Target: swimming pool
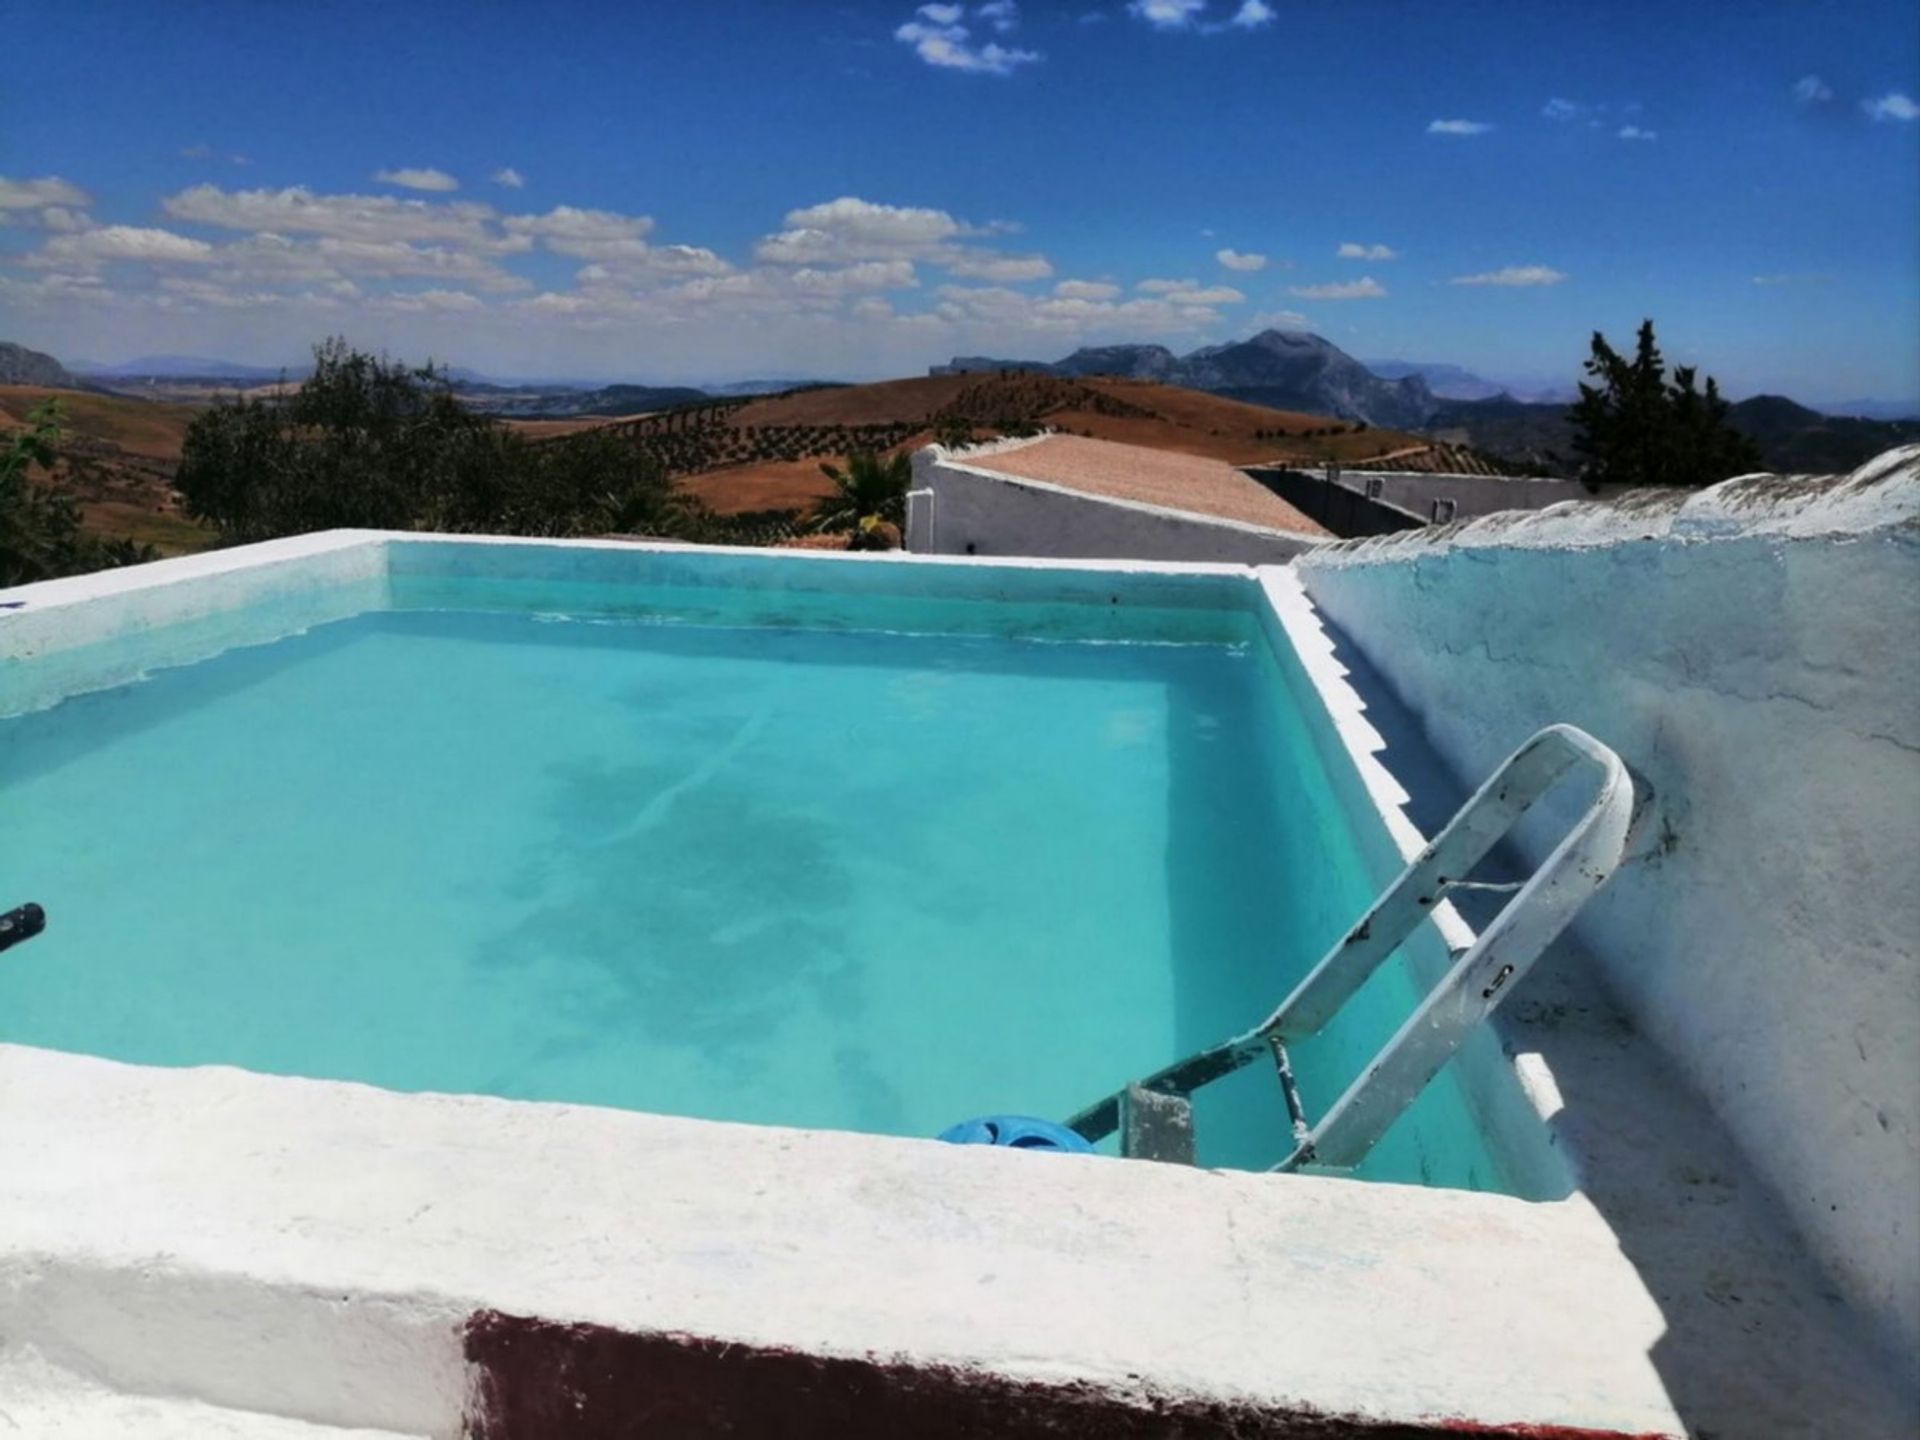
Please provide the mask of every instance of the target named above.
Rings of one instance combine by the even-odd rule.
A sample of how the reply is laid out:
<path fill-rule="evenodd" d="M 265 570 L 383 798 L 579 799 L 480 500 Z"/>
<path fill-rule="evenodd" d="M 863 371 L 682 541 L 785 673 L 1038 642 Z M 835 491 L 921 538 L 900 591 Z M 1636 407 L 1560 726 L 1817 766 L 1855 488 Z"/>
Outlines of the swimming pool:
<path fill-rule="evenodd" d="M 230 1064 L 268 1073 L 612 1106 L 714 1119 L 922 1136 L 982 1111 L 1064 1116 L 1104 1091 L 1259 1019 L 1365 906 L 1381 881 L 1378 838 L 1328 763 L 1325 713 L 1295 675 L 1251 571 L 941 564 L 347 535 L 248 563 L 215 556 L 172 582 L 0 615 L 0 884 L 48 909 L 48 934 L 0 963 L 0 1040 L 162 1065 Z M 1369 1177 L 1526 1192 L 1530 1168 L 1489 1137 L 1487 1087 L 1464 1055 L 1412 1108 L 1362 1168 Z M 1323 1107 L 1411 1008 L 1413 981 L 1396 961 L 1326 1034 L 1293 1051 L 1303 1091 Z M 1279 1160 L 1288 1138 L 1277 1086 L 1256 1069 L 1204 1096 L 1197 1111 L 1202 1162 L 1253 1169 Z"/>

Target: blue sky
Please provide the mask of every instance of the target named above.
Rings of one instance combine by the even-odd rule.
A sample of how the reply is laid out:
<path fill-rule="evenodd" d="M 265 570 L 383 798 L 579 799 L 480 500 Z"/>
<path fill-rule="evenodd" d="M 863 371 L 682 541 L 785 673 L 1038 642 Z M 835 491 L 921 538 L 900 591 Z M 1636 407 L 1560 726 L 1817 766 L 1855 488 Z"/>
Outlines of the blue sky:
<path fill-rule="evenodd" d="M 1920 21 L 1909 3 L 1414 3 L 1410 0 L 1167 0 L 929 4 L 693 3 L 125 4 L 0 0 L 10 62 L 0 83 L 0 337 L 97 361 L 167 350 L 283 364 L 324 333 L 503 374 L 677 380 L 912 373 L 955 352 L 1054 358 L 1084 343 L 1153 339 L 1182 350 L 1278 324 L 1313 328 L 1360 357 L 1453 361 L 1500 380 L 1569 380 L 1594 327 L 1622 339 L 1651 314 L 1671 356 L 1703 363 L 1736 393 L 1779 389 L 1803 398 L 1920 397 Z"/>

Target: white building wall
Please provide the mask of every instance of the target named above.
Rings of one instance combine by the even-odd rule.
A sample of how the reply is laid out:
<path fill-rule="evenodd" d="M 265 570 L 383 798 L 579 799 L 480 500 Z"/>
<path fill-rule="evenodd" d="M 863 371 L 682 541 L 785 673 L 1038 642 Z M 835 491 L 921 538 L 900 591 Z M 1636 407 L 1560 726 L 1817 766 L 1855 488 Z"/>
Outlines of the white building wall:
<path fill-rule="evenodd" d="M 1166 561 L 1207 561 L 1248 564 L 1283 563 L 1323 542 L 1310 537 L 1148 505 L 1096 497 L 1045 482 L 997 474 L 990 469 L 994 446 L 968 450 L 966 462 L 951 458 L 941 446 L 930 446 L 914 454 L 914 494 L 909 497 L 906 549 L 923 554 Z"/>
<path fill-rule="evenodd" d="M 1750 477 L 1698 493 L 1511 516 L 1322 548 L 1295 567 L 1312 600 L 1418 716 L 1463 785 L 1476 782 L 1529 733 L 1554 720 L 1586 727 L 1650 780 L 1659 798 L 1659 853 L 1623 871 L 1580 922 L 1579 935 L 1635 1018 L 1709 1099 L 1848 1297 L 1910 1355 L 1920 1340 L 1920 697 L 1920 447 L 1909 447 L 1839 482 Z"/>

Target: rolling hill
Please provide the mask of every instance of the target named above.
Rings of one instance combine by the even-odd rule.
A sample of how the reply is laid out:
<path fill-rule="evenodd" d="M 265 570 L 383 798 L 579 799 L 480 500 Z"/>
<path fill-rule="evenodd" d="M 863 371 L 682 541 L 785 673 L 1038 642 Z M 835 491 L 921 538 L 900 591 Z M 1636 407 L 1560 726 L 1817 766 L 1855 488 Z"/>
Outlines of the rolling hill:
<path fill-rule="evenodd" d="M 1888 448 L 1920 440 L 1920 419 L 1886 420 L 1825 415 L 1781 396 L 1761 395 L 1736 403 L 1729 412 L 1730 422 L 1759 445 L 1770 468 L 1784 473 L 1801 472 L 1835 473 L 1852 469 Z"/>
<path fill-rule="evenodd" d="M 9 342 L 0 342 L 0 386 L 39 386 L 71 390 L 80 388 L 81 382 L 53 356 Z"/>
<path fill-rule="evenodd" d="M 969 374 L 905 379 L 853 386 L 816 386 L 780 394 L 709 398 L 699 391 L 607 386 L 597 394 L 610 407 L 693 396 L 687 403 L 622 415 L 503 421 L 535 441 L 605 426 L 626 433 L 689 491 L 721 515 L 804 509 L 831 488 L 819 465 L 857 448 L 893 451 L 942 435 L 983 437 L 1047 426 L 1084 435 L 1241 463 L 1276 460 L 1357 463 L 1430 450 L 1420 437 L 1146 381 L 1098 377 L 1078 381 L 1029 373 L 1011 376 Z M 0 387 L 0 432 L 20 425 L 36 403 L 53 396 L 63 403 L 65 473 L 84 499 L 89 525 L 105 534 L 129 536 L 171 552 L 205 545 L 212 537 L 182 515 L 171 481 L 188 424 L 203 405 L 165 402 L 124 394 L 17 385 Z"/>
<path fill-rule="evenodd" d="M 1421 374 L 1385 381 L 1323 339 L 1269 330 L 1245 341 L 1179 355 L 1154 344 L 1088 348 L 1046 367 L 964 356 L 926 376 L 854 385 L 814 384 L 779 392 L 720 396 L 692 387 L 607 385 L 594 390 L 491 385 L 474 377 L 454 387 L 465 400 L 536 441 L 603 427 L 627 435 L 692 495 L 723 516 L 802 511 L 831 488 L 819 465 L 858 449 L 892 452 L 937 438 L 981 438 L 1048 427 L 1072 434 L 1241 463 L 1339 464 L 1352 468 L 1458 469 L 1474 473 L 1567 473 L 1573 455 L 1566 407 L 1496 397 L 1467 401 L 1437 400 Z M 210 534 L 183 516 L 171 480 L 190 419 L 215 397 L 234 394 L 240 374 L 140 385 L 133 394 L 75 377 L 54 358 L 16 345 L 0 345 L 0 377 L 35 376 L 38 383 L 0 383 L 0 433 L 19 425 L 36 403 L 57 396 L 65 409 L 64 472 L 83 498 L 90 526 L 175 551 L 209 544 Z M 1733 422 L 1759 442 L 1771 469 L 1842 471 L 1897 443 L 1920 437 L 1920 423 L 1830 417 L 1780 397 L 1757 397 L 1732 407 Z M 1423 423 L 1384 427 L 1352 415 L 1355 410 L 1419 415 Z M 518 410 L 531 401 L 542 418 L 519 418 Z M 250 387 L 244 392 L 266 397 L 278 385 Z M 1313 396 L 1314 405 L 1283 403 L 1293 396 Z"/>
<path fill-rule="evenodd" d="M 1029 372 L 946 374 L 711 403 L 615 422 L 712 508 L 724 514 L 803 507 L 831 489 L 818 464 L 854 448 L 893 451 L 945 435 L 966 434 L 979 439 L 1046 426 L 1077 434 L 1242 463 L 1270 461 L 1359 463 L 1395 454 L 1424 453 L 1431 447 L 1421 437 L 1297 412 L 1287 412 L 1158 382 L 1100 376 L 1079 380 Z"/>
<path fill-rule="evenodd" d="M 150 544 L 169 554 L 204 548 L 214 540 L 211 532 L 183 515 L 173 480 L 186 430 L 197 409 L 116 395 L 41 385 L 0 384 L 0 436 L 25 424 L 28 413 L 49 399 L 60 402 L 62 431 L 60 475 L 81 499 L 86 526 L 102 535 Z"/>
<path fill-rule="evenodd" d="M 1765 468 L 1780 473 L 1844 473 L 1891 447 L 1920 440 L 1920 420 L 1884 420 L 1828 416 L 1784 397 L 1763 395 L 1732 404 L 1727 422 L 1758 444 Z M 1460 402 L 1442 407 L 1430 418 L 1426 430 L 1438 439 L 1470 445 L 1477 449 L 1538 468 L 1544 474 L 1571 474 L 1577 460 L 1567 405 L 1526 403 L 1505 396 L 1489 400 Z"/>
<path fill-rule="evenodd" d="M 1558 392 L 1518 397 L 1456 365 L 1391 361 L 1365 365 L 1323 338 L 1306 332 L 1267 330 L 1244 341 L 1208 347 L 1180 356 L 1158 344 L 1121 344 L 1082 349 L 1051 364 L 968 355 L 932 369 L 932 376 L 1032 373 L 1081 378 L 1113 376 L 1156 381 L 1268 406 L 1419 432 L 1443 445 L 1464 446 L 1516 468 L 1546 474 L 1573 474 L 1572 430 Z M 1734 404 L 1729 421 L 1759 444 L 1767 467 L 1781 472 L 1850 470 L 1875 454 L 1920 435 L 1920 421 L 1825 413 L 1777 396 L 1762 395 Z M 1855 410 L 1873 410 L 1887 418 L 1897 407 L 1862 401 Z"/>

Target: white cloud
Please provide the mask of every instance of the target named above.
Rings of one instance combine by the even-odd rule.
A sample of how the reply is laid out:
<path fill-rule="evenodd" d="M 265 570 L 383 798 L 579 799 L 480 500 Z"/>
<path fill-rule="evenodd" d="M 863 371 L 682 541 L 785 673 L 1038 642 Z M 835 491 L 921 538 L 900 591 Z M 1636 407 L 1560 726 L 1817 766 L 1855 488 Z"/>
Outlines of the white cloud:
<path fill-rule="evenodd" d="M 1658 132 L 1628 123 L 1617 130 L 1617 138 L 1627 141 L 1644 141 L 1649 142 L 1657 140 Z"/>
<path fill-rule="evenodd" d="M 397 313 L 437 313 L 441 314 L 468 313 L 485 309 L 485 303 L 471 293 L 441 289 L 430 289 L 424 291 L 395 293 L 380 297 L 371 302 L 371 308 Z"/>
<path fill-rule="evenodd" d="M 497 185 L 516 190 L 524 188 L 526 182 L 524 176 L 516 169 L 512 167 L 504 167 L 493 172 L 490 178 Z"/>
<path fill-rule="evenodd" d="M 1223 267 L 1237 272 L 1248 273 L 1258 272 L 1267 266 L 1268 258 L 1265 254 L 1254 252 L 1240 252 L 1230 248 L 1222 248 L 1216 252 L 1216 260 Z"/>
<path fill-rule="evenodd" d="M 1809 74 L 1796 81 L 1792 87 L 1792 93 L 1797 103 L 1804 105 L 1824 104 L 1834 99 L 1834 92 L 1821 76 L 1814 74 Z"/>
<path fill-rule="evenodd" d="M 374 278 L 423 277 L 474 284 L 488 289 L 504 291 L 527 288 L 527 282 L 503 269 L 484 256 L 445 246 L 423 246 L 397 241 L 383 242 L 322 237 L 312 245 L 311 255 L 327 267 L 327 274 L 351 274 Z M 266 240 L 278 237 L 260 236 L 255 240 Z"/>
<path fill-rule="evenodd" d="M 840 295 L 860 291 L 912 288 L 917 284 L 914 266 L 908 260 L 868 261 L 836 269 L 826 270 L 803 268 L 791 272 L 791 281 L 797 289 L 821 294 Z"/>
<path fill-rule="evenodd" d="M 1534 287 L 1555 285 L 1568 278 L 1564 273 L 1544 265 L 1507 266 L 1491 272 L 1454 277 L 1448 283 L 1456 285 L 1515 287 Z"/>
<path fill-rule="evenodd" d="M 87 208 L 92 199 L 86 191 L 66 180 L 54 176 L 15 180 L 0 175 L 0 212 L 34 210 L 50 207 Z"/>
<path fill-rule="evenodd" d="M 527 236 L 503 235 L 496 226 L 497 214 L 490 206 L 465 202 L 441 202 L 349 194 L 320 195 L 302 186 L 273 190 L 228 191 L 204 183 L 163 199 L 162 210 L 172 219 L 255 233 L 331 235 L 343 239 L 443 241 L 505 253 L 524 251 L 532 245 Z"/>
<path fill-rule="evenodd" d="M 1190 345 L 1221 333 L 1226 315 L 1246 309 L 1241 290 L 1192 278 L 1164 279 L 1138 292 L 1109 278 L 1059 278 L 1046 255 L 1001 249 L 1019 226 L 1005 221 L 974 223 L 941 209 L 843 197 L 794 209 L 760 244 L 761 259 L 734 264 L 705 246 L 656 244 L 652 218 L 570 205 L 520 215 L 454 196 L 325 195 L 303 188 L 243 190 L 196 184 L 162 200 L 163 229 L 92 225 L 76 207 L 41 203 L 64 193 L 13 182 L 11 217 L 28 220 L 61 209 L 74 229 L 41 231 L 28 268 L 0 274 L 0 301 L 42 312 L 67 328 L 73 348 L 226 346 L 240 358 L 295 351 L 313 335 L 342 330 L 399 354 L 442 353 L 452 332 L 461 364 L 503 367 L 533 347 L 584 374 L 627 372 L 642 346 L 671 334 L 675 358 L 692 373 L 744 373 L 769 363 L 851 375 L 907 372 L 939 353 L 1062 353 L 1078 345 L 1154 337 Z M 538 290 L 512 258 L 538 251 L 575 256 L 572 279 Z M 970 4 L 965 17 L 982 34 L 996 17 Z"/>
<path fill-rule="evenodd" d="M 785 217 L 787 227 L 819 230 L 858 242 L 885 244 L 905 244 L 944 240 L 965 233 L 967 228 L 945 211 L 930 208 L 893 206 L 844 195 L 831 201 L 790 211 Z"/>
<path fill-rule="evenodd" d="M 1029 279 L 1050 276 L 1053 268 L 1041 257 L 1000 257 L 993 251 L 956 244 L 959 239 L 1015 228 L 999 223 L 982 226 L 968 225 L 943 210 L 922 207 L 892 206 L 847 196 L 791 211 L 783 218 L 787 228 L 763 238 L 756 247 L 756 259 L 769 264 L 819 265 L 867 259 L 907 258 L 947 266 L 976 278 Z"/>
<path fill-rule="evenodd" d="M 1142 293 L 1159 296 L 1172 303 L 1210 305 L 1241 303 L 1247 298 L 1241 291 L 1228 286 L 1205 287 L 1192 278 L 1180 279 L 1150 278 L 1137 283 L 1135 288 Z"/>
<path fill-rule="evenodd" d="M 626 215 L 609 211 L 560 205 L 544 214 L 508 216 L 502 227 L 513 236 L 539 237 L 550 251 L 578 258 L 597 260 L 641 260 L 650 253 L 644 238 L 655 228 L 651 217 Z"/>
<path fill-rule="evenodd" d="M 1363 244 L 1355 242 L 1347 242 L 1340 244 L 1336 252 L 1337 258 L 1373 261 L 1390 261 L 1398 258 L 1398 252 L 1383 243 Z"/>
<path fill-rule="evenodd" d="M 1043 58 L 1037 51 L 1007 47 L 996 42 L 976 43 L 966 19 L 966 5 L 955 3 L 921 4 L 912 19 L 895 28 L 894 39 L 911 46 L 927 65 L 961 72 L 1007 76 L 1022 66 L 1036 63 Z M 1018 26 L 1018 10 L 1014 0 L 992 0 L 975 8 L 973 19 L 1004 35 Z"/>
<path fill-rule="evenodd" d="M 1071 340 L 1096 335 L 1113 337 L 1204 332 L 1223 320 L 1201 291 L 1122 300 L 1075 295 L 1036 297 L 1006 287 L 940 286 L 934 318 L 965 333 L 1009 339 L 1040 334 Z"/>
<path fill-rule="evenodd" d="M 448 192 L 458 189 L 458 181 L 448 173 L 429 167 L 380 170 L 373 177 L 376 181 L 404 188 L 432 192 Z"/>
<path fill-rule="evenodd" d="M 1920 119 L 1920 105 L 1907 95 L 1900 92 L 1890 92 L 1884 96 L 1862 101 L 1862 110 L 1875 122 L 1886 121 L 1911 122 Z"/>
<path fill-rule="evenodd" d="M 756 246 L 755 257 L 764 263 L 777 264 L 806 264 L 854 258 L 854 250 L 841 239 L 826 231 L 809 228 L 793 228 L 764 237 Z"/>
<path fill-rule="evenodd" d="M 734 267 L 710 248 L 681 244 L 653 245 L 644 238 L 655 227 L 651 217 L 623 215 L 619 213 L 559 205 L 544 215 L 508 216 L 503 224 L 510 231 L 524 237 L 539 236 L 548 251 L 594 262 L 579 273 L 583 276 L 636 282 L 655 277 L 692 276 L 718 276 L 733 273 Z"/>
<path fill-rule="evenodd" d="M 1252 30 L 1272 23 L 1276 11 L 1264 0 L 1243 0 L 1225 22 L 1205 19 L 1209 0 L 1129 0 L 1128 12 L 1158 29 L 1168 31 L 1196 31 L 1202 34 L 1217 34 L 1229 28 Z"/>
<path fill-rule="evenodd" d="M 527 282 L 505 270 L 485 255 L 446 245 L 417 245 L 406 241 L 350 239 L 326 236 L 308 242 L 265 232 L 216 248 L 212 257 L 217 265 L 212 278 L 228 284 L 278 284 L 337 280 L 349 275 L 370 279 L 417 277 L 505 292 L 529 287 Z"/>
<path fill-rule="evenodd" d="M 1334 282 L 1289 288 L 1289 293 L 1302 298 L 1327 301 L 1339 301 L 1387 297 L 1387 289 L 1369 276 L 1349 282 Z"/>
<path fill-rule="evenodd" d="M 155 291 L 135 296 L 116 294 L 114 298 L 120 302 L 151 306 L 158 311 L 203 310 L 253 310 L 297 307 L 323 310 L 338 309 L 339 298 L 317 292 L 243 291 L 207 279 L 167 276 L 160 280 Z"/>
<path fill-rule="evenodd" d="M 1481 135 L 1491 131 L 1494 127 L 1491 123 L 1464 119 L 1434 119 L 1426 128 L 1427 134 L 1468 137 Z"/>
<path fill-rule="evenodd" d="M 666 274 L 718 275 L 730 273 L 734 267 L 710 248 L 678 244 L 649 247 L 645 267 L 648 271 Z"/>
<path fill-rule="evenodd" d="M 1307 317 L 1299 312 L 1290 310 L 1260 312 L 1252 316 L 1250 322 L 1256 329 L 1305 330 L 1310 328 L 1310 322 Z"/>
<path fill-rule="evenodd" d="M 164 229 L 115 225 L 52 236 L 41 249 L 29 257 L 28 263 L 38 267 L 90 268 L 105 263 L 126 261 L 137 262 L 206 264 L 216 258 L 214 246 Z"/>
<path fill-rule="evenodd" d="M 1560 97 L 1553 97 L 1548 100 L 1542 109 L 1542 115 L 1546 118 L 1558 121 L 1568 121 L 1578 118 L 1587 112 L 1587 107 L 1579 103 Z"/>
<path fill-rule="evenodd" d="M 940 262 L 951 274 L 965 278 L 987 280 L 1005 283 L 1049 279 L 1054 273 L 1052 264 L 1042 255 L 1012 256 L 998 254 L 992 251 L 957 249 Z"/>
<path fill-rule="evenodd" d="M 1188 27 L 1205 10 L 1207 0 L 1131 0 L 1127 8 L 1131 14 L 1160 29 L 1180 29 Z"/>
<path fill-rule="evenodd" d="M 67 232 L 87 229 L 91 224 L 90 218 L 81 212 L 77 212 L 61 206 L 50 206 L 40 212 L 40 222 L 46 229 L 58 232 Z"/>

